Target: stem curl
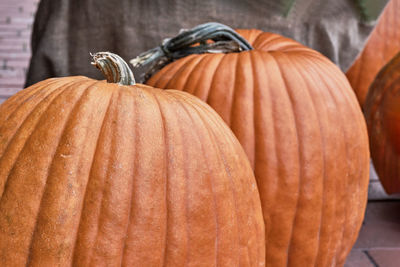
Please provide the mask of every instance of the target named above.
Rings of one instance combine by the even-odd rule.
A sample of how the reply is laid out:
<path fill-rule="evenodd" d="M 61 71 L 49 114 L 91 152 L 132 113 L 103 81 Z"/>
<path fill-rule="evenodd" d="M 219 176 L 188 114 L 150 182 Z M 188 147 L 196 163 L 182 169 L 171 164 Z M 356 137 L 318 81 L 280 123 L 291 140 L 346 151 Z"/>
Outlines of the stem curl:
<path fill-rule="evenodd" d="M 165 39 L 160 46 L 146 51 L 130 61 L 134 68 L 147 67 L 143 74 L 139 81 L 144 82 L 153 74 L 169 63 L 180 58 L 193 54 L 212 53 L 226 53 L 246 51 L 254 48 L 241 36 L 231 28 L 223 24 L 212 22 L 199 25 L 189 30 L 181 30 L 179 34 L 172 38 Z M 206 42 L 211 39 L 214 42 Z"/>
<path fill-rule="evenodd" d="M 99 52 L 94 54 L 90 54 L 93 60 L 94 61 L 90 63 L 101 71 L 109 83 L 117 83 L 121 85 L 135 85 L 135 81 L 134 76 L 131 70 L 126 62 L 119 56 L 113 53 L 109 52 Z"/>

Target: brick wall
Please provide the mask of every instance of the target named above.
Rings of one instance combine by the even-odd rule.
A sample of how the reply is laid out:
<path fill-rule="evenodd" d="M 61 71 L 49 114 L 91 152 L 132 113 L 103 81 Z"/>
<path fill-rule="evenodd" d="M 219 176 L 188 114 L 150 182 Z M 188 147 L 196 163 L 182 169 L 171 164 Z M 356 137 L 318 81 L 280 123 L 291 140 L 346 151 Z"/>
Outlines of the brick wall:
<path fill-rule="evenodd" d="M 38 5 L 39 0 L 1 0 L 0 3 L 0 103 L 23 88 L 23 87 L 31 53 L 30 52 L 30 41 L 31 31 L 35 13 Z"/>

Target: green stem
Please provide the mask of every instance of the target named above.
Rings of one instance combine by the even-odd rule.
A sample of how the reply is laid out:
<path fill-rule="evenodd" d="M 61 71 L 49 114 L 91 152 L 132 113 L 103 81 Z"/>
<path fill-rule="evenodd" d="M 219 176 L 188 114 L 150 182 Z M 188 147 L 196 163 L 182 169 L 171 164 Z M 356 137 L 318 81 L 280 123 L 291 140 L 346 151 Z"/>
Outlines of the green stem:
<path fill-rule="evenodd" d="M 132 72 L 127 63 L 119 56 L 115 54 L 108 52 L 99 52 L 91 55 L 94 62 L 90 63 L 100 70 L 106 78 L 108 83 L 117 83 L 123 85 L 135 85 L 135 80 Z"/>

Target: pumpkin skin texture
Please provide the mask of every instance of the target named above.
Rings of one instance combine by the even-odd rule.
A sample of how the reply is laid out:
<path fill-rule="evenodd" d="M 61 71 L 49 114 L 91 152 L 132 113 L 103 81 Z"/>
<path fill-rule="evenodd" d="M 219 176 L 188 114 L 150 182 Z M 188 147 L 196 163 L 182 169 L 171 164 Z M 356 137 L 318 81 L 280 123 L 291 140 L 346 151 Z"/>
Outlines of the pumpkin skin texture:
<path fill-rule="evenodd" d="M 363 106 L 369 88 L 380 69 L 392 59 L 400 49 L 400 0 L 390 0 L 381 15 L 378 24 L 372 32 L 367 42 L 365 47 L 356 60 L 346 73 L 346 75 L 351 85 L 355 92 L 360 105 Z"/>
<path fill-rule="evenodd" d="M 244 148 L 255 172 L 263 208 L 266 238 L 266 266 L 341 266 L 355 241 L 363 219 L 366 203 L 369 172 L 369 155 L 366 125 L 354 94 L 343 73 L 332 63 L 320 54 L 290 39 L 257 30 L 237 30 L 255 49 L 238 53 L 191 55 L 167 65 L 148 80 L 147 84 L 161 88 L 174 88 L 194 94 L 214 108 L 231 128 Z"/>
<path fill-rule="evenodd" d="M 44 80 L 18 93 L 0 106 L 0 266 L 233 266 L 264 266 L 265 256 L 264 226 L 260 201 L 253 172 L 240 143 L 218 115 L 203 102 L 183 92 L 159 90 L 145 85 L 124 86 L 79 76 Z"/>
<path fill-rule="evenodd" d="M 385 190 L 388 194 L 396 193 L 400 193 L 400 54 L 397 54 L 378 74 L 370 88 L 364 106 L 364 110 L 368 128 L 371 151 L 371 155 L 376 171 Z"/>

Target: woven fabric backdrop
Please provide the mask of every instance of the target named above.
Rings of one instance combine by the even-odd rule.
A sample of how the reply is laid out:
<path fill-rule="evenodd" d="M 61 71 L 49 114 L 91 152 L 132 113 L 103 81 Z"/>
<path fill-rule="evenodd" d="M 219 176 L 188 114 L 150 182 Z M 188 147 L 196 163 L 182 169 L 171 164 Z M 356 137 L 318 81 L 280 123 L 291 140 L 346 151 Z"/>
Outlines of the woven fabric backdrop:
<path fill-rule="evenodd" d="M 211 0 L 197 1 L 193 0 L 41 0 L 34 25 L 32 40 L 32 56 L 26 84 L 29 85 L 49 77 L 76 75 L 83 75 L 101 79 L 101 74 L 91 65 L 89 52 L 108 51 L 117 53 L 127 60 L 131 59 L 144 51 L 159 45 L 164 38 L 175 36 L 183 28 L 191 28 L 199 24 L 212 21 L 220 22 L 235 28 L 256 28 L 281 34 L 296 40 L 319 51 L 338 64 L 343 71 L 347 69 L 362 49 L 367 38 L 376 23 L 376 19 L 387 1 L 383 0 L 337 0 L 333 1 L 311 0 Z"/>

